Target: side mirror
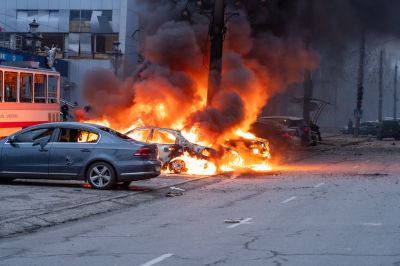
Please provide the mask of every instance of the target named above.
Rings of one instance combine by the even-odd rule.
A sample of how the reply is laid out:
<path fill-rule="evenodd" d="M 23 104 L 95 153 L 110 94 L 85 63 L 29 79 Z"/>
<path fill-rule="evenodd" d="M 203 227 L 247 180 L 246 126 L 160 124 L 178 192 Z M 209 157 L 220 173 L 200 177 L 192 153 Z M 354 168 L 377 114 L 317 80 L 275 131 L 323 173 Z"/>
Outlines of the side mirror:
<path fill-rule="evenodd" d="M 15 135 L 12 135 L 8 140 L 10 144 L 14 144 L 16 142 L 16 138 Z"/>

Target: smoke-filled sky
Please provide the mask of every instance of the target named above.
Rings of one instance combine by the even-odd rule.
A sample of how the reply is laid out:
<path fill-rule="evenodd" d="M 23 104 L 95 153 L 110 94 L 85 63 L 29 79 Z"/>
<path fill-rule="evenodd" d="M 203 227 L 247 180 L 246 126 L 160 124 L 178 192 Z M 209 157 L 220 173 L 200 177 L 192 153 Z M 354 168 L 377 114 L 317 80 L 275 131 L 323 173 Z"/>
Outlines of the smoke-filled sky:
<path fill-rule="evenodd" d="M 215 96 L 210 106 L 205 107 L 208 73 L 209 41 L 208 32 L 210 20 L 196 8 L 193 1 L 189 1 L 190 19 L 182 19 L 181 12 L 188 2 L 168 0 L 136 0 L 140 16 L 141 39 L 140 44 L 145 60 L 131 76 L 121 81 L 105 70 L 94 70 L 88 74 L 85 81 L 84 96 L 94 111 L 90 118 L 107 119 L 114 128 L 128 128 L 139 120 L 145 125 L 169 127 L 199 127 L 204 137 L 217 139 L 231 130 L 239 127 L 246 129 L 273 95 L 286 90 L 290 85 L 302 83 L 304 70 L 316 70 L 321 63 L 320 51 L 327 51 L 333 54 L 340 52 L 342 48 L 358 39 L 362 29 L 377 36 L 396 36 L 399 32 L 400 18 L 397 14 L 400 9 L 400 1 L 354 0 L 333 0 L 329 1 L 313 0 L 268 0 L 265 5 L 256 0 L 243 1 L 241 6 L 228 5 L 228 12 L 238 12 L 239 16 L 231 17 L 228 23 L 224 43 L 223 72 L 220 90 Z"/>

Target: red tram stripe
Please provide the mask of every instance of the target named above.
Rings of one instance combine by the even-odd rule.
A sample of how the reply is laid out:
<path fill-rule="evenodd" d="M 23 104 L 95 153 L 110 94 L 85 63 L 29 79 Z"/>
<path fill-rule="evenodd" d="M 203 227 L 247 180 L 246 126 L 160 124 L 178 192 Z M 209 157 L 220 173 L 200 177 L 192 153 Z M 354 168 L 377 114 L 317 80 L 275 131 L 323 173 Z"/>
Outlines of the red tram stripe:
<path fill-rule="evenodd" d="M 50 121 L 24 121 L 22 122 L 0 122 L 0 128 L 10 128 L 23 127 L 27 127 L 43 123 L 46 123 Z"/>

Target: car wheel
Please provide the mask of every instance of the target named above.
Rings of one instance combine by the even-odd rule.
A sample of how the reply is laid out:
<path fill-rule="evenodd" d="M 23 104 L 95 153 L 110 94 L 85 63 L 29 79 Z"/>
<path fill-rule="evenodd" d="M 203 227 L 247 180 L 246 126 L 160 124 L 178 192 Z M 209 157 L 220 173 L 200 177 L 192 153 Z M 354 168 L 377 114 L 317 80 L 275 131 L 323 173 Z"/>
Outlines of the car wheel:
<path fill-rule="evenodd" d="M 87 172 L 87 180 L 93 188 L 98 189 L 108 189 L 115 185 L 116 181 L 116 175 L 114 170 L 112 166 L 109 164 L 105 162 L 100 162 L 92 164 L 88 169 Z"/>
<path fill-rule="evenodd" d="M 185 162 L 182 160 L 178 160 L 180 159 L 176 160 L 175 160 L 169 163 L 169 170 L 174 172 L 175 174 L 179 174 L 185 171 Z"/>

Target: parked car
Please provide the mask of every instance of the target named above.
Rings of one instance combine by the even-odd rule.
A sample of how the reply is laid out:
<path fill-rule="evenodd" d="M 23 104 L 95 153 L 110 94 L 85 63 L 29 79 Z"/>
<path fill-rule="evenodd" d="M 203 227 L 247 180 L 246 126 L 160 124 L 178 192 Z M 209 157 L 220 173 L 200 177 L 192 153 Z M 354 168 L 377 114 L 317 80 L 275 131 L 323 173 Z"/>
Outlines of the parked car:
<path fill-rule="evenodd" d="M 42 124 L 30 127 L 16 133 L 0 141 L 1 156 L 0 161 L 0 180 L 11 180 L 16 178 L 65 179 L 85 180 L 95 189 L 108 189 L 118 183 L 127 187 L 132 181 L 157 177 L 160 173 L 161 164 L 157 159 L 157 149 L 155 145 L 150 145 L 137 142 L 130 138 L 109 128 L 90 124 L 71 122 L 55 122 Z"/>
<path fill-rule="evenodd" d="M 311 131 L 310 127 L 304 119 L 300 117 L 282 116 L 263 116 L 265 117 L 260 117 L 256 120 L 258 121 L 266 123 L 271 123 L 269 122 L 273 121 L 277 122 L 283 125 L 287 128 L 294 130 L 293 134 L 299 138 L 302 145 L 311 145 L 315 144 L 311 137 Z"/>
<path fill-rule="evenodd" d="M 168 169 L 178 174 L 183 173 L 187 171 L 186 165 L 184 161 L 178 158 L 186 152 L 200 159 L 208 159 L 212 158 L 216 151 L 211 148 L 192 143 L 185 138 L 180 132 L 180 131 L 167 128 L 149 127 L 139 127 L 124 133 L 129 137 L 140 142 L 156 144 L 158 149 L 158 158 L 162 163 L 162 169 Z"/>
<path fill-rule="evenodd" d="M 396 140 L 400 140 L 400 128 L 399 121 L 395 120 L 385 120 L 380 123 L 379 124 L 377 131 L 377 138 L 378 140 L 382 140 L 384 138 L 395 138 Z"/>
<path fill-rule="evenodd" d="M 267 139 L 270 143 L 272 151 L 290 147 L 300 145 L 301 141 L 297 134 L 296 129 L 290 128 L 281 123 L 277 121 L 271 120 L 258 120 L 252 124 L 249 131 L 259 138 L 263 139 Z"/>
<path fill-rule="evenodd" d="M 376 136 L 378 131 L 379 123 L 380 122 L 374 121 L 366 121 L 360 123 L 359 132 L 360 135 L 369 135 Z"/>

